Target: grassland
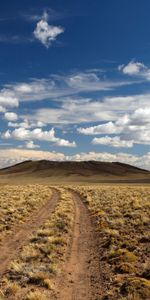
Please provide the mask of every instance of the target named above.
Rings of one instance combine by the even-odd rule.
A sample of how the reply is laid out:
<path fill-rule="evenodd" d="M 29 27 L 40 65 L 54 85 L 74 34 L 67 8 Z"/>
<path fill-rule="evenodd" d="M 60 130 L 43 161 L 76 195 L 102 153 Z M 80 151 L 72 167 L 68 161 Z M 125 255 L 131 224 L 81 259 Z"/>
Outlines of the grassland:
<path fill-rule="evenodd" d="M 0 273 L 0 300 L 37 300 L 56 299 L 67 300 L 74 299 L 74 292 L 81 299 L 85 299 L 86 292 L 86 300 L 150 300 L 150 190 L 150 186 L 116 185 L 77 185 L 62 187 L 52 187 L 48 185 L 32 184 L 34 185 L 1 185 L 0 194 L 0 229 L 1 233 L 0 252 L 5 243 L 11 247 L 11 237 L 15 233 L 14 228 L 20 228 L 27 225 L 29 234 L 22 245 L 18 240 L 16 256 L 11 259 L 4 273 Z M 55 189 L 57 195 L 54 207 L 51 211 L 47 210 L 46 219 L 40 220 L 32 223 L 32 217 L 42 211 L 43 206 L 47 209 L 51 208 L 52 199 Z M 58 289 L 65 289 L 65 293 L 59 293 Z M 0 254 L 0 265 L 2 262 L 3 256 Z M 9 238 L 10 243 L 6 243 Z M 32 227 L 35 222 L 36 226 Z"/>
<path fill-rule="evenodd" d="M 150 187 L 116 186 L 111 186 L 97 187 L 93 186 L 87 187 L 76 187 L 75 190 L 79 192 L 84 202 L 87 206 L 93 219 L 97 232 L 99 243 L 99 253 L 101 269 L 103 273 L 103 282 L 105 286 L 105 294 L 102 299 L 127 299 L 129 300 L 150 299 L 150 227 Z"/>
<path fill-rule="evenodd" d="M 60 198 L 53 213 L 39 229 L 30 236 L 29 241 L 21 250 L 18 257 L 10 263 L 5 276 L 0 280 L 2 299 L 14 299 L 41 300 L 45 300 L 54 289 L 53 282 L 54 277 L 61 272 L 60 266 L 65 257 L 66 249 L 70 239 L 73 222 L 73 204 L 69 193 L 60 188 Z M 45 187 L 43 189 L 44 192 Z M 42 197 L 43 199 L 44 193 Z"/>
<path fill-rule="evenodd" d="M 49 186 L 33 185 L 20 186 L 14 185 L 16 186 L 3 185 L 5 186 L 1 186 L 0 191 L 0 241 L 2 242 L 3 238 L 8 234 L 10 234 L 12 230 L 14 225 L 24 223 L 27 219 L 34 211 L 39 210 L 42 205 L 51 198 L 51 189 Z"/>

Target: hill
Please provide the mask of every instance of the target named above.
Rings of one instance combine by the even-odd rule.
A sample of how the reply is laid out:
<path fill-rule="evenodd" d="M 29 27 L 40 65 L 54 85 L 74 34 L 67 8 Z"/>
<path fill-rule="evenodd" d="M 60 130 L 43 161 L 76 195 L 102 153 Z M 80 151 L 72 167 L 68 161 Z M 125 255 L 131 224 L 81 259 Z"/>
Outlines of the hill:
<path fill-rule="evenodd" d="M 32 178 L 48 178 L 52 181 L 70 181 L 68 182 L 75 181 L 79 182 L 82 181 L 94 181 L 92 182 L 106 181 L 106 182 L 115 180 L 120 181 L 124 180 L 127 181 L 142 180 L 150 182 L 150 172 L 127 164 L 116 162 L 109 162 L 87 161 L 76 162 L 74 161 L 66 161 L 62 162 L 54 161 L 43 160 L 37 161 L 33 161 L 29 160 L 31 161 L 26 161 L 0 170 L 0 177 L 6 176 L 10 178 L 21 178 L 25 177 Z"/>

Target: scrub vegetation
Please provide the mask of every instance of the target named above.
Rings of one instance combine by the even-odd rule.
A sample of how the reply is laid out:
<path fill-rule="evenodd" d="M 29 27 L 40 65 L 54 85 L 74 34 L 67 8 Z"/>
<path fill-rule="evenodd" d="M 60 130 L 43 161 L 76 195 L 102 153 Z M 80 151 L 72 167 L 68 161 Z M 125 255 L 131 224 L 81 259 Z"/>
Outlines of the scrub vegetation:
<path fill-rule="evenodd" d="M 8 299 L 15 300 L 35 300 L 60 299 L 64 300 L 75 295 L 81 299 L 94 300 L 150 300 L 150 186 L 118 185 L 88 185 L 82 186 L 77 185 L 62 187 L 58 186 L 53 188 L 48 185 L 1 186 L 0 195 L 0 225 L 1 235 L 0 250 L 6 249 L 6 258 L 12 253 L 5 248 L 9 245 L 11 249 L 11 237 L 17 232 L 15 228 L 28 227 L 20 232 L 28 236 L 15 242 L 14 255 L 10 257 L 8 264 L 4 265 L 2 259 L 5 255 L 1 255 L 0 278 L 0 300 Z M 37 216 L 36 221 L 32 222 L 32 216 Z"/>
<path fill-rule="evenodd" d="M 51 188 L 48 186 L 35 185 L 19 186 L 12 186 L 4 185 L 6 186 L 1 186 L 0 191 L 0 241 L 2 241 L 3 237 L 12 232 L 13 226 L 17 224 L 18 225 L 24 223 L 27 219 L 34 211 L 39 210 L 40 206 L 42 206 L 45 202 L 49 200 L 51 196 Z"/>
<path fill-rule="evenodd" d="M 150 187 L 130 186 L 115 186 L 114 185 L 97 187 L 93 186 L 87 187 L 76 187 L 75 189 L 81 196 L 84 202 L 87 206 L 93 219 L 97 233 L 99 242 L 99 255 L 101 268 L 102 272 L 104 269 L 103 277 L 106 293 L 102 299 L 128 299 L 132 300 L 145 299 L 150 299 L 150 226 Z"/>
<path fill-rule="evenodd" d="M 40 227 L 30 236 L 28 244 L 22 247 L 18 257 L 10 263 L 6 274 L 1 281 L 1 289 L 5 299 L 11 299 L 44 300 L 54 288 L 53 280 L 60 274 L 61 270 L 60 265 L 64 262 L 67 246 L 69 242 L 73 225 L 74 213 L 73 204 L 70 193 L 60 188 L 60 197 L 54 211 L 41 227 Z"/>

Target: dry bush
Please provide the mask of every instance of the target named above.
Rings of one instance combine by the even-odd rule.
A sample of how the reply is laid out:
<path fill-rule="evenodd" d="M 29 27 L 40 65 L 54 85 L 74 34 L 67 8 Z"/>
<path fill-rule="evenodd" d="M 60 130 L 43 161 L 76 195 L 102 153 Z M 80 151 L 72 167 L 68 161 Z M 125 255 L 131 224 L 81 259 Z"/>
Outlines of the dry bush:
<path fill-rule="evenodd" d="M 44 295 L 42 295 L 44 294 L 38 291 L 34 291 L 36 292 L 29 292 L 26 298 L 26 300 L 47 300 L 47 297 Z"/>
<path fill-rule="evenodd" d="M 20 224 L 25 222 L 27 217 L 40 208 L 40 206 L 44 204 L 51 196 L 51 187 L 47 186 L 36 185 L 18 186 L 11 186 L 5 185 L 7 186 L 2 186 L 0 192 L 0 240 L 2 241 L 4 236 L 7 234 L 11 233 L 11 231 L 14 225 L 20 223 Z"/>
<path fill-rule="evenodd" d="M 107 292 L 103 299 L 128 299 L 132 300 L 145 299 L 150 299 L 150 259 L 148 261 L 150 236 L 150 186 L 112 186 L 102 186 L 98 187 L 92 186 L 83 186 L 71 187 L 81 194 L 83 201 L 87 206 L 94 221 L 99 238 L 101 267 L 102 271 L 104 269 L 107 274 L 104 274 Z M 129 275 L 131 278 L 127 279 Z"/>
<path fill-rule="evenodd" d="M 13 284 L 18 284 L 23 290 L 23 287 L 30 289 L 36 286 L 40 289 L 40 288 L 49 290 L 53 290 L 53 280 L 60 271 L 60 264 L 64 259 L 68 243 L 69 243 L 73 227 L 74 214 L 74 210 L 72 198 L 70 193 L 60 188 L 60 198 L 56 206 L 55 211 L 51 215 L 39 229 L 31 237 L 28 244 L 23 247 L 17 259 L 11 263 L 6 276 L 7 280 Z M 38 292 L 29 294 L 27 299 L 44 299 L 42 298 L 37 298 L 41 296 L 39 296 Z M 3 290 L 7 291 L 6 290 L 8 285 L 7 281 L 3 286 Z"/>

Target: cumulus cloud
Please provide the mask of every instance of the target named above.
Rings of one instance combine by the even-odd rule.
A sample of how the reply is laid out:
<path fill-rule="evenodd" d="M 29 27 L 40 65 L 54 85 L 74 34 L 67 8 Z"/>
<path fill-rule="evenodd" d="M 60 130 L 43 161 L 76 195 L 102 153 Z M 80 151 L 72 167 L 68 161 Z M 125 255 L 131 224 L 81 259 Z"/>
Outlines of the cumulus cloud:
<path fill-rule="evenodd" d="M 123 73 L 124 74 L 132 76 L 141 76 L 145 78 L 145 79 L 149 81 L 150 79 L 150 69 L 142 63 L 141 62 L 137 62 L 133 60 L 131 61 L 126 65 L 121 65 L 118 67 L 119 71 L 122 71 Z"/>
<path fill-rule="evenodd" d="M 107 136 L 100 138 L 94 138 L 92 142 L 94 144 L 102 144 L 111 146 L 116 147 L 131 147 L 135 144 L 145 144 L 149 145 L 150 143 L 150 107 L 146 107 L 144 108 L 140 108 L 136 110 L 132 113 L 123 115 L 114 122 L 109 122 L 95 126 L 84 128 L 78 128 L 78 132 L 82 134 L 89 135 L 96 135 L 111 134 L 109 135 L 116 134 L 120 134 L 120 136 L 115 137 L 111 137 Z"/>
<path fill-rule="evenodd" d="M 7 139 L 12 139 L 24 141 L 30 141 L 34 140 L 50 142 L 55 143 L 59 146 L 70 147 L 76 147 L 76 143 L 73 141 L 74 142 L 70 142 L 67 140 L 61 139 L 55 136 L 55 131 L 52 127 L 52 129 L 48 131 L 44 131 L 40 128 L 36 128 L 32 130 L 31 130 L 24 128 L 20 127 L 22 128 L 17 128 L 12 131 L 10 130 L 8 130 L 2 134 L 2 138 Z"/>
<path fill-rule="evenodd" d="M 141 94 L 141 95 L 106 97 L 101 99 L 93 100 L 89 98 L 77 97 L 73 96 L 56 98 L 57 103 L 57 107 L 47 108 L 43 108 L 32 111 L 29 115 L 19 115 L 23 122 L 8 122 L 9 127 L 20 128 L 26 128 L 26 129 L 43 127 L 45 124 L 76 124 L 90 122 L 105 122 L 105 123 L 85 128 L 79 128 L 78 132 L 89 135 L 102 134 L 121 134 L 121 140 L 128 140 L 127 134 L 129 136 L 129 140 L 133 140 L 136 143 L 149 143 L 149 130 L 150 108 L 150 94 Z M 8 89 L 7 93 L 14 99 L 22 99 L 22 101 L 30 101 L 31 98 L 36 99 L 40 98 L 42 93 L 42 98 L 48 97 L 48 94 L 52 96 L 53 92 L 51 93 L 50 89 L 55 90 L 56 86 L 58 83 L 55 78 L 49 90 L 48 82 L 35 82 L 31 84 L 17 84 L 12 87 L 10 86 L 5 87 L 5 94 L 7 89 Z M 58 91 L 53 93 L 58 96 Z M 62 91 L 60 90 L 60 96 Z M 7 134 L 9 137 L 9 132 Z"/>
<path fill-rule="evenodd" d="M 4 115 L 5 120 L 10 121 L 17 121 L 18 119 L 18 115 L 16 113 L 12 112 L 6 112 Z"/>
<path fill-rule="evenodd" d="M 33 141 L 29 141 L 27 142 L 26 142 L 25 146 L 27 147 L 25 148 L 31 149 L 40 148 L 40 146 L 35 144 L 34 143 Z"/>
<path fill-rule="evenodd" d="M 48 14 L 45 12 L 43 15 L 42 19 L 37 23 L 36 28 L 34 31 L 34 35 L 36 39 L 37 39 L 47 48 L 49 48 L 51 46 L 52 42 L 56 40 L 57 36 L 63 33 L 64 31 L 64 29 L 62 27 L 58 26 L 53 26 L 48 24 Z"/>
<path fill-rule="evenodd" d="M 74 141 L 72 142 L 67 141 L 69 140 L 59 139 L 56 144 L 58 145 L 56 146 L 69 147 L 76 147 L 76 143 Z"/>
<path fill-rule="evenodd" d="M 96 145 L 105 145 L 117 148 L 122 148 L 122 147 L 126 148 L 130 148 L 133 147 L 133 141 L 123 140 L 121 140 L 119 136 L 112 137 L 106 136 L 104 137 L 98 138 L 94 138 L 92 141 L 93 144 Z"/>
<path fill-rule="evenodd" d="M 111 134 L 116 133 L 116 127 L 114 123 L 113 122 L 109 122 L 107 123 L 98 125 L 85 128 L 80 127 L 80 128 L 77 129 L 78 132 L 85 135 L 91 135 L 104 134 L 108 133 L 106 134 Z"/>
<path fill-rule="evenodd" d="M 45 159 L 57 161 L 90 161 L 88 160 L 105 161 L 113 162 L 117 161 L 133 165 L 150 170 L 150 152 L 140 156 L 141 155 L 135 155 L 127 153 L 121 153 L 123 152 L 113 154 L 108 152 L 101 152 L 95 153 L 97 152 L 80 153 L 70 156 L 66 156 L 62 153 L 43 151 L 19 149 L 12 148 L 10 149 L 0 149 L 0 168 L 15 164 L 16 163 L 30 159 L 35 160 Z"/>

